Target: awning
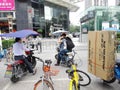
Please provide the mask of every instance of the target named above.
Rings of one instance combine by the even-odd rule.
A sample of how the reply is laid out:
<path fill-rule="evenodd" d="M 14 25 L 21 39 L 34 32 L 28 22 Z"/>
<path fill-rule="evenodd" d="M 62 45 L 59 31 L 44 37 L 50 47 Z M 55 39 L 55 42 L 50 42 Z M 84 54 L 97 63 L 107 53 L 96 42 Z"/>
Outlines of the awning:
<path fill-rule="evenodd" d="M 71 12 L 74 12 L 78 10 L 79 8 L 79 7 L 74 5 L 71 3 L 66 2 L 61 0 L 45 0 L 45 1 L 55 4 L 68 8 Z"/>

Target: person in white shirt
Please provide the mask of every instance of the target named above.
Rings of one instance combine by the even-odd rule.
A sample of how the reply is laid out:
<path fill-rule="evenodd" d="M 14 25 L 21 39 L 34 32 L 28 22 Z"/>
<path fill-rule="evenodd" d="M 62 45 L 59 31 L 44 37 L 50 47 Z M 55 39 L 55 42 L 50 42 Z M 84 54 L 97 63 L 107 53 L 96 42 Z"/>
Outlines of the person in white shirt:
<path fill-rule="evenodd" d="M 27 66 L 30 73 L 33 73 L 33 75 L 37 72 L 33 70 L 32 67 L 31 63 L 27 60 L 24 54 L 24 52 L 30 50 L 26 48 L 22 42 L 21 38 L 17 38 L 16 37 L 15 42 L 13 45 L 13 49 L 14 59 L 17 60 L 23 60 L 24 62 Z"/>
<path fill-rule="evenodd" d="M 41 39 L 38 35 L 36 38 L 36 49 L 40 52 L 42 52 L 41 41 Z"/>

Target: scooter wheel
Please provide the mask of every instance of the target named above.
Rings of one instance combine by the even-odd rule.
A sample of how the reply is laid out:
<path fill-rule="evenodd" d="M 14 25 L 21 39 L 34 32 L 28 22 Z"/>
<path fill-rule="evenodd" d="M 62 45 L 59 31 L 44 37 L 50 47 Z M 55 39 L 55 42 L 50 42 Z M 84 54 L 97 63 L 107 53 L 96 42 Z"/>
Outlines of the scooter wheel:
<path fill-rule="evenodd" d="M 71 67 L 71 66 L 73 63 L 72 59 L 71 61 L 70 59 L 67 63 L 67 67 Z"/>
<path fill-rule="evenodd" d="M 15 75 L 11 77 L 11 81 L 14 83 L 17 83 L 15 82 L 19 81 L 19 77 L 16 77 Z"/>
<path fill-rule="evenodd" d="M 114 77 L 110 80 L 103 80 L 103 82 L 108 83 L 112 83 L 116 81 L 116 78 Z"/>
<path fill-rule="evenodd" d="M 58 54 L 56 54 L 55 57 L 56 60 L 58 60 Z"/>

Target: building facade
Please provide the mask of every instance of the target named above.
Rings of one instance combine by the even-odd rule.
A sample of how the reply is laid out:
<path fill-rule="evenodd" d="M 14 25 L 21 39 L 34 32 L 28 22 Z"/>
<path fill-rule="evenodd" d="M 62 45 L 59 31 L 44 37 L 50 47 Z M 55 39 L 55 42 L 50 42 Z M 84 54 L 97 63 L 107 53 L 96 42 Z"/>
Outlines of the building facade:
<path fill-rule="evenodd" d="M 75 11 L 79 8 L 78 7 L 69 3 L 65 2 L 61 0 L 62 1 L 56 0 L 14 0 L 15 4 L 15 10 L 11 10 L 7 11 L 3 10 L 0 11 L 0 22 L 7 22 L 3 24 L 4 23 L 0 24 L 1 25 L 3 26 L 1 27 L 0 28 L 0 29 L 4 30 L 9 29 L 8 26 L 7 24 L 6 26 L 6 23 L 9 24 L 8 21 L 7 15 L 8 17 L 8 15 L 12 15 L 12 18 L 14 25 L 13 24 L 14 29 L 18 30 L 27 29 L 32 29 L 36 30 L 41 29 L 45 36 L 46 35 L 47 35 L 49 31 L 50 27 L 50 25 L 55 25 L 63 27 L 65 30 L 69 30 L 69 11 Z M 1 0 L 3 1 L 5 0 Z"/>
<path fill-rule="evenodd" d="M 85 0 L 85 9 L 87 9 L 93 6 L 108 6 L 108 0 Z"/>
<path fill-rule="evenodd" d="M 120 13 L 119 11 L 120 7 L 116 5 L 119 5 L 119 2 L 120 0 L 111 0 L 111 2 L 108 2 L 108 0 L 85 0 L 85 7 L 86 7 L 85 11 L 80 14 L 80 22 L 82 26 L 81 26 L 82 28 L 80 29 L 85 28 L 87 28 L 87 30 L 102 30 L 106 28 L 106 24 L 109 29 L 109 27 L 118 26 L 115 28 L 119 29 L 120 21 L 120 16 L 119 18 Z"/>
<path fill-rule="evenodd" d="M 119 6 L 120 6 L 120 0 L 116 0 L 116 5 Z"/>

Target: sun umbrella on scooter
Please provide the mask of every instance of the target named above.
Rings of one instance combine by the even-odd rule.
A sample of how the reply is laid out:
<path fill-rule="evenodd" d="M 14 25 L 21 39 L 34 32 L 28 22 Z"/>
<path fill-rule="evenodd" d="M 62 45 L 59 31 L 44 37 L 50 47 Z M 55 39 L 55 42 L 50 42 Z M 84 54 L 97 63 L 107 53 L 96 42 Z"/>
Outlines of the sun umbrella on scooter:
<path fill-rule="evenodd" d="M 26 37 L 30 35 L 39 35 L 37 32 L 29 29 L 23 29 L 25 30 L 21 30 L 14 32 L 3 34 L 0 35 L 2 37 L 17 37 L 22 38 Z"/>

